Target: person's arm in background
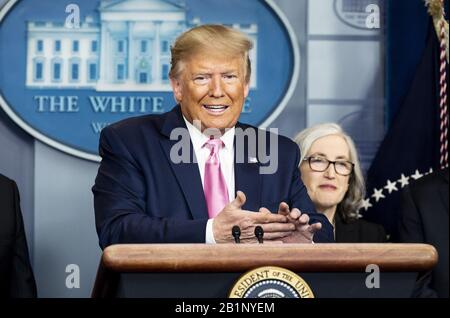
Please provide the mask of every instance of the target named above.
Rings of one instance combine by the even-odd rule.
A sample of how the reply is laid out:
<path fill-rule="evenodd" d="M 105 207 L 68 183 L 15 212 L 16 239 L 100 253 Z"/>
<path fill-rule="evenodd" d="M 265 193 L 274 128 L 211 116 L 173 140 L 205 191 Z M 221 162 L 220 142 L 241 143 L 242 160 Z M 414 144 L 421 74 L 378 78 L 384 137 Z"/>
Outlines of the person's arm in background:
<path fill-rule="evenodd" d="M 401 214 L 399 226 L 399 233 L 400 241 L 404 243 L 422 243 L 425 241 L 422 224 L 418 210 L 412 196 L 410 187 L 406 187 L 402 192 L 401 205 Z"/>
<path fill-rule="evenodd" d="M 407 186 L 402 192 L 401 203 L 401 213 L 399 225 L 399 234 L 400 242 L 405 243 L 424 243 L 425 241 L 424 232 L 419 211 L 413 197 L 411 186 Z M 422 274 L 418 278 L 415 285 L 412 297 L 429 298 L 437 297 L 436 291 L 430 287 L 431 281 L 431 271 Z"/>
<path fill-rule="evenodd" d="M 13 195 L 11 197 L 14 210 L 15 224 L 15 232 L 14 245 L 12 251 L 11 273 L 10 282 L 10 296 L 14 298 L 35 298 L 37 295 L 35 280 L 30 262 L 26 237 L 24 228 L 23 219 L 20 207 L 20 200 L 18 188 L 15 182 L 11 180 L 11 191 Z"/>

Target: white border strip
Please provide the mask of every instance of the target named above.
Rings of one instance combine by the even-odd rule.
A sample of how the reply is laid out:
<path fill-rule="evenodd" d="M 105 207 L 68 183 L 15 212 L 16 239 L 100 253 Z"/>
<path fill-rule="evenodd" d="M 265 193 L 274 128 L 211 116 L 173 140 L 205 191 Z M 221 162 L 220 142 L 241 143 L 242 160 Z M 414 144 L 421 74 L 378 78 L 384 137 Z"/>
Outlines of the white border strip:
<path fill-rule="evenodd" d="M 272 0 L 265 0 L 266 2 L 279 17 L 288 32 L 294 53 L 294 70 L 292 76 L 290 85 L 285 95 L 280 103 L 274 111 L 259 127 L 264 129 L 269 125 L 277 118 L 287 105 L 295 90 L 299 78 L 300 64 L 300 58 L 299 49 L 296 37 L 292 27 L 284 14 Z M 101 157 L 79 150 L 73 148 L 56 141 L 46 136 L 30 126 L 12 110 L 0 94 L 0 106 L 12 120 L 30 135 L 52 147 L 73 156 L 96 162 L 101 162 Z M 0 23 L 9 11 L 19 0 L 8 0 L 0 10 Z"/>
<path fill-rule="evenodd" d="M 6 1 L 0 8 L 1 9 L 0 14 L 0 22 L 6 14 L 10 9 L 18 0 L 9 0 L 11 1 Z"/>

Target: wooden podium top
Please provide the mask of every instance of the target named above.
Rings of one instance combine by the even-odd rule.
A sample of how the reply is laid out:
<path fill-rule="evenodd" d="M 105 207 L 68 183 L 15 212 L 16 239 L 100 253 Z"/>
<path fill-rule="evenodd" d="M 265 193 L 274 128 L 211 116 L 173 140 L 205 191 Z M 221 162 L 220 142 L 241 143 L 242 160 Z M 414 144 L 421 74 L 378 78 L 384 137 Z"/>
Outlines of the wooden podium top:
<path fill-rule="evenodd" d="M 366 266 L 370 264 L 377 264 L 381 271 L 398 272 L 402 271 L 411 272 L 422 272 L 432 269 L 437 262 L 438 257 L 436 249 L 432 245 L 422 244 L 350 244 L 334 243 L 332 244 L 206 244 L 135 244 L 113 245 L 105 249 L 102 258 L 102 265 L 107 271 L 118 272 L 231 272 L 244 271 L 261 266 L 278 266 L 299 272 L 356 272 L 365 271 Z"/>

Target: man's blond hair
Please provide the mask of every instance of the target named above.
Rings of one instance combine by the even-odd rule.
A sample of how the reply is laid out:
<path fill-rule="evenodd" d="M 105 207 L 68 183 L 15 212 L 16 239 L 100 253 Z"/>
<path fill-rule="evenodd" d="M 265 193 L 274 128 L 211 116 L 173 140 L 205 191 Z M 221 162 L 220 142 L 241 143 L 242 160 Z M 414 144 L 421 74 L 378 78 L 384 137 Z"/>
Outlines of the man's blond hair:
<path fill-rule="evenodd" d="M 253 43 L 244 33 L 222 25 L 201 25 L 187 31 L 178 37 L 171 48 L 171 69 L 169 75 L 172 78 L 177 78 L 183 70 L 183 63 L 195 54 L 202 53 L 229 58 L 242 57 L 244 65 L 245 79 L 247 83 L 250 81 L 251 71 L 251 65 L 249 57 L 249 52 L 253 47 Z"/>

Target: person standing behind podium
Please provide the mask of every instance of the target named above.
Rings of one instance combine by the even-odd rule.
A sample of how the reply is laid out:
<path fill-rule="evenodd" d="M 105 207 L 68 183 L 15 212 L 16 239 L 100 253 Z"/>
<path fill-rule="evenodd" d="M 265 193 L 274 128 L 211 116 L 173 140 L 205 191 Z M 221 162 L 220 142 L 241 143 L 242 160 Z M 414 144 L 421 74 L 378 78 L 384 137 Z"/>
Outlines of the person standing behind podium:
<path fill-rule="evenodd" d="M 33 298 L 37 295 L 34 277 L 29 258 L 28 249 L 20 205 L 19 192 L 15 182 L 0 174 L 0 298 Z"/>
<path fill-rule="evenodd" d="M 403 189 L 402 193 L 401 208 L 401 215 L 399 225 L 399 229 L 400 241 L 404 243 L 424 243 L 433 245 L 438 250 L 438 264 L 433 270 L 431 274 L 422 278 L 421 283 L 415 292 L 414 297 L 436 297 L 449 298 L 449 167 L 436 171 L 413 182 Z"/>
<path fill-rule="evenodd" d="M 301 177 L 315 206 L 317 211 L 323 213 L 334 226 L 335 234 L 336 243 L 382 243 L 386 241 L 385 229 L 380 225 L 357 218 L 357 213 L 364 198 L 365 190 L 364 181 L 356 148 L 352 139 L 342 129 L 339 125 L 332 123 L 326 123 L 313 126 L 304 130 L 294 138 L 300 148 L 302 154 L 300 164 Z"/>
<path fill-rule="evenodd" d="M 247 151 L 252 145 L 247 141 L 243 150 L 235 146 L 237 130 L 251 129 L 259 136 L 256 128 L 238 122 L 249 88 L 251 69 L 249 55 L 252 43 L 243 33 L 220 25 L 204 25 L 189 30 L 180 36 L 171 49 L 172 56 L 170 78 L 174 96 L 178 104 L 169 113 L 144 116 L 125 120 L 107 127 L 101 132 L 99 152 L 102 159 L 93 189 L 97 232 L 101 248 L 118 243 L 216 243 L 233 242 L 232 227 L 238 225 L 241 231 L 241 242 L 257 242 L 254 232 L 256 225 L 263 226 L 265 243 L 272 240 L 309 243 L 313 240 L 319 242 L 332 240 L 332 228 L 325 218 L 316 212 L 298 175 L 299 152 L 295 144 L 286 137 L 278 137 L 278 169 L 273 174 L 260 174 L 261 166 L 257 159 L 249 157 Z M 176 131 L 186 135 L 190 162 L 180 162 L 173 161 L 174 152 L 180 140 L 169 137 Z M 281 201 L 287 201 L 290 207 L 278 211 Z M 238 162 L 236 158 L 243 158 L 244 162 Z"/>

